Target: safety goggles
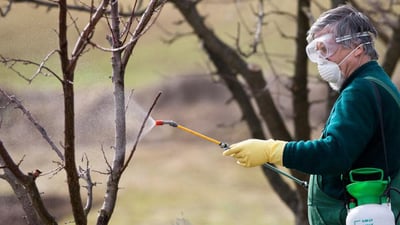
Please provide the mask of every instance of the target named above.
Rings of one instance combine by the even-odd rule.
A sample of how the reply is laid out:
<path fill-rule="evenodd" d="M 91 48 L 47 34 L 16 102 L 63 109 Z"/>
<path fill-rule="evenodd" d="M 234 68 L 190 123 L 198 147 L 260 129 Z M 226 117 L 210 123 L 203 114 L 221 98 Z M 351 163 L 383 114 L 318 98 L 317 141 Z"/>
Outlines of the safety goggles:
<path fill-rule="evenodd" d="M 334 36 L 332 33 L 328 33 L 318 37 L 311 41 L 306 47 L 306 52 L 311 62 L 317 63 L 322 60 L 326 59 L 333 55 L 337 50 L 339 47 L 339 43 L 355 38 L 368 37 L 372 35 L 368 32 L 360 32 L 353 35 L 346 35 L 339 37 L 334 38 Z M 362 44 L 369 44 L 372 42 L 365 42 Z"/>
<path fill-rule="evenodd" d="M 306 52 L 308 57 L 312 62 L 317 63 L 321 60 L 322 60 L 326 59 L 334 54 L 337 50 L 339 46 L 340 45 L 336 43 L 332 33 L 328 33 L 316 38 L 309 43 L 306 47 Z"/>

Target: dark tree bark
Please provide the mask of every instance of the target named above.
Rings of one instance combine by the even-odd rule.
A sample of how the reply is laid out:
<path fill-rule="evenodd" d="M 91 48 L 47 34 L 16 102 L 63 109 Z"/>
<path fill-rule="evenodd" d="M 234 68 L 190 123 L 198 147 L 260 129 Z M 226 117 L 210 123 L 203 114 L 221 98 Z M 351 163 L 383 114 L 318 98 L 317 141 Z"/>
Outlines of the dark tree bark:
<path fill-rule="evenodd" d="M 63 77 L 64 109 L 64 145 L 65 169 L 67 176 L 67 180 L 70 200 L 74 218 L 76 224 L 81 225 L 87 225 L 87 219 L 84 212 L 80 191 L 79 177 L 77 167 L 75 161 L 75 123 L 74 100 L 74 88 L 73 84 L 74 80 L 74 70 L 75 64 L 72 64 L 68 57 L 67 22 L 67 5 L 66 0 L 59 0 L 59 36 L 60 60 L 62 69 Z"/>
<path fill-rule="evenodd" d="M 39 191 L 36 185 L 35 181 L 36 177 L 31 174 L 26 175 L 20 170 L 18 165 L 13 161 L 7 150 L 3 144 L 0 139 L 0 161 L 1 165 L 4 165 L 4 173 L 1 178 L 5 178 L 12 187 L 17 197 L 22 204 L 23 209 L 27 216 L 27 223 L 30 225 L 53 225 L 57 224 L 53 216 L 52 217 L 44 205 L 44 204 Z"/>
<path fill-rule="evenodd" d="M 296 42 L 295 65 L 295 69 L 293 78 L 291 92 L 292 90 L 292 101 L 294 116 L 294 140 L 310 140 L 311 130 L 309 119 L 309 112 L 310 104 L 308 100 L 308 89 L 307 85 L 308 81 L 308 66 L 307 68 L 308 60 L 305 48 L 307 44 L 306 38 L 309 27 L 309 18 L 304 10 L 310 8 L 310 0 L 298 0 L 297 13 L 297 27 Z M 299 225 L 303 224 L 307 224 L 308 220 L 307 215 L 307 205 L 305 204 L 307 201 L 307 192 L 302 188 L 297 188 L 297 194 L 300 200 L 301 204 L 298 204 L 298 208 L 296 216 L 295 224 Z M 297 171 L 293 171 L 294 175 L 302 180 L 308 180 L 309 176 L 303 173 Z"/>
<path fill-rule="evenodd" d="M 399 15 L 397 22 L 397 27 L 393 29 L 392 37 L 391 37 L 387 47 L 386 53 L 385 53 L 383 61 L 382 66 L 387 73 L 388 73 L 390 77 L 392 77 L 396 68 L 397 65 L 400 58 L 400 17 Z"/>

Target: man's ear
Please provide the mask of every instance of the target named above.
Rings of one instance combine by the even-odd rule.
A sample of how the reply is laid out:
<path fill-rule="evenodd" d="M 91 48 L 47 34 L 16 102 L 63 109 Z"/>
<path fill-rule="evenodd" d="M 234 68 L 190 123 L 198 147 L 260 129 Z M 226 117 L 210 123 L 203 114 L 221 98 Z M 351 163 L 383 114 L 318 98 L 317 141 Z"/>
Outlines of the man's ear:
<path fill-rule="evenodd" d="M 364 51 L 364 44 L 359 45 L 358 48 L 357 46 L 355 51 L 354 54 L 355 56 L 359 56 L 364 53 L 365 49 Z"/>

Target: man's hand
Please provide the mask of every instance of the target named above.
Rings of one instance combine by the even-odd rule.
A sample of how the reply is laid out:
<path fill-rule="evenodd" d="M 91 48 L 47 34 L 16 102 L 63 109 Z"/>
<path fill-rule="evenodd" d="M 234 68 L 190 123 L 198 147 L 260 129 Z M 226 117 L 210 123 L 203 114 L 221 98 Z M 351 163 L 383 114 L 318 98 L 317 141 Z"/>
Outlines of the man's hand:
<path fill-rule="evenodd" d="M 286 141 L 282 141 L 270 139 L 266 140 L 253 139 L 250 139 L 231 145 L 229 149 L 223 152 L 223 156 L 230 156 L 234 157 L 237 161 L 237 163 L 245 167 L 252 167 L 259 166 L 265 163 L 271 163 L 276 164 L 282 166 L 282 160 L 284 147 L 287 142 Z"/>

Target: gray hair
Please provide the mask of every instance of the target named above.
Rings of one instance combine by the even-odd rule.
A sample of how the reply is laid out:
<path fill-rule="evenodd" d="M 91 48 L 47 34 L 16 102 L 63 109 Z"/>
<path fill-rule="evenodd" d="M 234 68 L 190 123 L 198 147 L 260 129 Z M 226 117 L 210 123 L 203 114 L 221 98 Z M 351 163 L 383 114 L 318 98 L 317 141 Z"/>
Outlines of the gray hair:
<path fill-rule="evenodd" d="M 343 5 L 329 10 L 321 14 L 320 16 L 311 27 L 308 32 L 307 40 L 310 42 L 314 37 L 314 34 L 326 28 L 332 32 L 337 43 L 347 48 L 353 48 L 363 43 L 364 52 L 374 60 L 378 59 L 378 54 L 374 46 L 374 42 L 373 38 L 377 38 L 377 32 L 367 16 L 358 11 L 350 5 Z"/>

